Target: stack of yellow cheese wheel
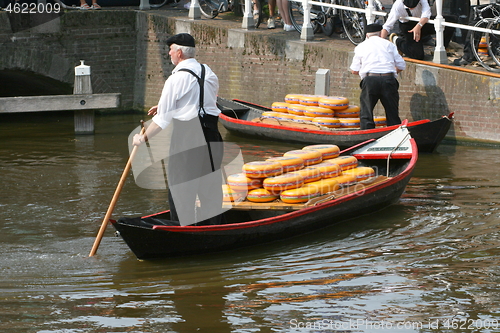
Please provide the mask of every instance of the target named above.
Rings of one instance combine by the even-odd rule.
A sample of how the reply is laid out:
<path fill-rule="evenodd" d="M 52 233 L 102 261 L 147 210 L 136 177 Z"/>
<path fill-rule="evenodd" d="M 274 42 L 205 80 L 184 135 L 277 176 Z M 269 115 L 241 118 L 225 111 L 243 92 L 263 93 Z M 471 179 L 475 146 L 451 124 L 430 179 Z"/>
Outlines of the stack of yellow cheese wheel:
<path fill-rule="evenodd" d="M 283 156 L 288 157 L 296 157 L 300 158 L 304 160 L 304 166 L 307 166 L 319 163 L 322 161 L 322 153 L 316 150 L 292 150 L 292 151 L 285 152 Z"/>
<path fill-rule="evenodd" d="M 244 164 L 242 168 L 245 175 L 249 178 L 264 178 L 279 175 L 282 173 L 282 168 L 281 164 L 277 162 L 267 161 L 255 161 L 253 162 L 249 162 Z"/>

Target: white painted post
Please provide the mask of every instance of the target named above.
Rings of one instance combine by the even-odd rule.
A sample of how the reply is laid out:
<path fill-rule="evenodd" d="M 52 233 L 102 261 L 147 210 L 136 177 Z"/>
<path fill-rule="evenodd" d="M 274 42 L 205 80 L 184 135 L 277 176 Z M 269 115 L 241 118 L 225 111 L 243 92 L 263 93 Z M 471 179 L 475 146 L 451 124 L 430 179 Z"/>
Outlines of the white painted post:
<path fill-rule="evenodd" d="M 139 9 L 142 10 L 150 10 L 150 5 L 149 0 L 141 0 L 140 3 Z"/>
<path fill-rule="evenodd" d="M 441 64 L 447 64 L 448 60 L 446 52 L 444 45 L 444 26 L 441 24 L 445 21 L 442 15 L 442 0 L 436 0 L 436 18 L 434 19 L 434 23 L 436 34 L 436 46 L 434 52 L 433 62 Z"/>
<path fill-rule="evenodd" d="M 201 12 L 199 2 L 198 0 L 192 0 L 189 8 L 189 12 L 188 17 L 193 20 L 201 19 Z"/>
<path fill-rule="evenodd" d="M 242 29 L 247 29 L 245 30 L 254 29 L 255 27 L 255 23 L 253 17 L 253 4 L 252 0 L 239 0 L 241 1 L 245 1 L 245 10 L 242 22 Z"/>
<path fill-rule="evenodd" d="M 302 3 L 304 11 L 304 21 L 301 32 L 301 40 L 308 41 L 312 41 L 314 37 L 314 32 L 311 23 L 310 19 L 311 15 L 310 16 L 310 11 L 312 7 L 308 0 L 302 0 Z"/>
<path fill-rule="evenodd" d="M 73 94 L 92 94 L 91 78 L 90 73 L 90 66 L 84 65 L 84 61 L 81 59 L 81 64 L 75 67 L 75 73 L 74 90 Z M 94 110 L 78 110 L 74 112 L 74 118 L 75 134 L 94 134 Z M 81 101 L 85 104 L 85 99 Z"/>
<path fill-rule="evenodd" d="M 373 0 L 368 0 L 368 6 L 367 4 L 365 15 L 367 20 L 367 24 L 371 24 L 374 23 L 375 18 L 375 14 L 373 12 L 375 8 L 373 4 Z"/>
<path fill-rule="evenodd" d="M 318 69 L 316 73 L 315 84 L 315 95 L 323 95 L 327 96 L 329 95 L 330 87 L 330 70 L 328 69 Z"/>

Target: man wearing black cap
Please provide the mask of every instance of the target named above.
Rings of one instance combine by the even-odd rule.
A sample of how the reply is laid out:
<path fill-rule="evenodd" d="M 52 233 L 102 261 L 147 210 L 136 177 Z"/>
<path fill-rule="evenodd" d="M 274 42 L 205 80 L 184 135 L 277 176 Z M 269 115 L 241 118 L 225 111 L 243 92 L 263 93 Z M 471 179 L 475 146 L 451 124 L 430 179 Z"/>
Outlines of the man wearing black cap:
<path fill-rule="evenodd" d="M 350 68 L 353 74 L 359 75 L 362 79 L 360 83 L 361 90 L 360 101 L 360 129 L 367 129 L 375 128 L 373 117 L 373 109 L 380 99 L 385 111 L 388 126 L 402 123 L 399 117 L 399 83 L 396 78 L 398 73 L 402 71 L 406 68 L 405 62 L 399 53 L 395 45 L 381 37 L 382 26 L 379 24 L 371 24 L 366 26 L 366 39 L 354 49 L 354 56 Z"/>
<path fill-rule="evenodd" d="M 165 83 L 158 105 L 153 107 L 148 111 L 148 115 L 153 115 L 152 122 L 144 135 L 135 135 L 133 139 L 134 145 L 139 145 L 150 139 L 171 124 L 172 133 L 170 141 L 167 174 L 169 189 L 169 203 L 171 211 L 171 220 L 180 221 L 180 225 L 189 225 L 199 222 L 211 224 L 219 224 L 222 205 L 222 176 L 219 171 L 222 159 L 222 139 L 217 126 L 220 111 L 216 105 L 217 95 L 219 86 L 216 74 L 206 65 L 200 64 L 195 58 L 195 40 L 190 34 L 182 33 L 168 38 L 166 42 L 169 47 L 169 54 L 175 67 Z"/>
<path fill-rule="evenodd" d="M 387 20 L 383 26 L 383 29 L 381 34 L 382 38 L 386 38 L 393 29 L 396 22 L 398 22 L 399 36 L 395 34 L 391 34 L 390 41 L 397 45 L 399 51 L 409 58 L 423 60 L 425 55 L 424 50 L 424 42 L 432 35 L 436 33 L 433 24 L 426 24 L 431 17 L 431 9 L 427 0 L 396 0 L 392 6 Z M 444 34 L 444 47 L 447 47 L 453 35 L 454 29 L 450 27 L 445 27 Z M 411 21 L 406 19 L 402 19 L 402 17 L 419 17 L 419 22 Z M 450 16 L 444 16 L 446 21 L 451 21 Z"/>

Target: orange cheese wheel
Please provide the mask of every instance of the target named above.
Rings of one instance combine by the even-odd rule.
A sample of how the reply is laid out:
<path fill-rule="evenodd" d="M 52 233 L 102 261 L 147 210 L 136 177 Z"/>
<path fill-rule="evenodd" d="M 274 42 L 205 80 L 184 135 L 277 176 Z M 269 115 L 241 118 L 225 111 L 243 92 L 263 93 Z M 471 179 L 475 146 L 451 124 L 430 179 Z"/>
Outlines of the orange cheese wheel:
<path fill-rule="evenodd" d="M 331 110 L 331 109 L 315 106 L 309 106 L 304 110 L 304 114 L 305 116 L 316 117 L 334 117 L 335 111 Z"/>
<path fill-rule="evenodd" d="M 359 118 L 360 114 L 360 107 L 358 106 L 353 105 L 349 105 L 348 108 L 347 108 L 343 110 L 336 110 L 335 113 L 335 117 L 342 118 Z"/>
<path fill-rule="evenodd" d="M 298 104 L 290 104 L 288 107 L 288 113 L 301 116 L 303 115 L 306 108 L 306 106 Z"/>
<path fill-rule="evenodd" d="M 342 173 L 345 175 L 351 174 L 355 176 L 358 182 L 359 181 L 364 180 L 376 176 L 375 171 L 373 168 L 369 167 L 357 167 L 352 169 L 346 170 Z"/>
<path fill-rule="evenodd" d="M 271 107 L 274 112 L 281 112 L 286 113 L 288 112 L 288 108 L 289 104 L 288 103 L 280 102 L 274 102 Z"/>
<path fill-rule="evenodd" d="M 320 99 L 319 98 L 318 104 L 319 106 L 327 108 L 334 110 L 339 110 L 346 109 L 349 105 L 349 101 L 348 99 L 344 97 L 331 96 L 327 96 Z"/>
<path fill-rule="evenodd" d="M 324 96 L 312 95 L 301 95 L 299 99 L 299 103 L 302 105 L 311 106 L 318 106 L 318 102 L 321 97 L 325 97 Z"/>
<path fill-rule="evenodd" d="M 318 169 L 320 173 L 322 178 L 329 178 L 336 177 L 342 174 L 342 170 L 340 166 L 335 163 L 324 162 L 308 167 L 311 168 L 316 168 Z"/>
<path fill-rule="evenodd" d="M 341 167 L 342 171 L 343 171 L 357 167 L 358 163 L 356 157 L 352 156 L 342 156 L 332 159 L 328 160 L 328 162 L 337 164 Z"/>
<path fill-rule="evenodd" d="M 339 118 L 340 122 L 340 127 L 345 128 L 359 128 L 360 126 L 360 118 Z"/>
<path fill-rule="evenodd" d="M 267 111 L 265 112 L 263 112 L 261 116 L 263 118 L 277 118 L 280 114 L 279 112 Z"/>
<path fill-rule="evenodd" d="M 229 175 L 227 178 L 227 184 L 232 190 L 237 192 L 246 191 L 253 189 L 262 187 L 262 180 L 260 179 L 255 179 L 249 178 L 243 173 L 239 173 L 237 174 Z"/>
<path fill-rule="evenodd" d="M 312 198 L 319 196 L 320 194 L 319 190 L 315 187 L 309 187 L 305 186 L 296 189 L 288 190 L 281 192 L 280 199 L 285 203 L 295 204 L 298 203 L 303 203 L 308 201 Z"/>
<path fill-rule="evenodd" d="M 278 193 L 285 190 L 297 188 L 304 184 L 304 178 L 298 174 L 292 173 L 288 173 L 280 175 L 273 177 L 269 177 L 263 180 L 263 187 L 267 190 L 273 193 Z"/>
<path fill-rule="evenodd" d="M 265 161 L 257 161 L 253 162 L 249 162 L 244 164 L 242 168 L 243 172 L 247 177 L 252 178 L 264 178 L 279 175 L 282 173 L 282 168 L 281 164 L 277 162 Z"/>
<path fill-rule="evenodd" d="M 337 177 L 331 178 L 329 179 L 335 180 L 338 182 L 339 186 L 348 186 L 356 183 L 357 181 L 356 176 L 355 176 L 351 174 L 342 174 L 342 175 Z"/>
<path fill-rule="evenodd" d="M 314 118 L 312 117 L 306 116 L 302 116 L 296 115 L 294 118 L 295 121 L 300 122 L 312 122 Z"/>
<path fill-rule="evenodd" d="M 303 95 L 297 94 L 287 94 L 284 99 L 286 103 L 293 104 L 299 104 L 300 98 Z"/>
<path fill-rule="evenodd" d="M 233 189 L 226 184 L 222 184 L 223 198 L 223 202 L 233 202 L 242 201 L 245 197 L 246 192 L 241 192 L 233 190 Z"/>
<path fill-rule="evenodd" d="M 258 188 L 260 189 L 256 189 L 249 191 L 246 197 L 247 200 L 253 202 L 270 202 L 276 200 L 279 196 L 279 195 L 271 193 L 271 192 L 263 188 Z"/>
<path fill-rule="evenodd" d="M 332 192 L 338 189 L 340 186 L 338 183 L 338 181 L 332 178 L 327 178 L 329 179 L 322 179 L 318 181 L 308 183 L 303 186 L 306 187 L 316 187 L 320 194 L 321 195 Z"/>
<path fill-rule="evenodd" d="M 300 158 L 304 160 L 304 165 L 307 166 L 319 163 L 322 161 L 322 155 L 319 151 L 313 150 L 294 150 L 287 152 L 282 156 L 289 157 L 296 157 Z"/>
<path fill-rule="evenodd" d="M 386 118 L 385 116 L 374 116 L 375 127 L 376 126 L 385 126 L 387 125 Z"/>
<path fill-rule="evenodd" d="M 337 145 L 329 144 L 319 144 L 315 145 L 310 145 L 303 148 L 301 149 L 306 150 L 314 150 L 319 151 L 322 155 L 322 160 L 324 160 L 333 158 L 338 157 L 340 153 L 340 149 Z"/>
<path fill-rule="evenodd" d="M 296 174 L 302 177 L 305 183 L 313 182 L 321 179 L 322 177 L 321 170 L 312 166 L 314 167 L 306 167 L 300 170 L 292 172 L 291 174 Z"/>
<path fill-rule="evenodd" d="M 340 127 L 340 123 L 339 119 L 335 118 L 327 117 L 317 117 L 313 118 L 312 122 L 318 125 L 323 126 L 330 128 L 336 128 Z"/>
<path fill-rule="evenodd" d="M 277 162 L 281 164 L 283 169 L 283 173 L 295 171 L 303 168 L 304 166 L 304 161 L 302 158 L 296 157 L 287 157 L 283 156 L 281 157 L 275 157 L 267 159 L 267 161 Z"/>

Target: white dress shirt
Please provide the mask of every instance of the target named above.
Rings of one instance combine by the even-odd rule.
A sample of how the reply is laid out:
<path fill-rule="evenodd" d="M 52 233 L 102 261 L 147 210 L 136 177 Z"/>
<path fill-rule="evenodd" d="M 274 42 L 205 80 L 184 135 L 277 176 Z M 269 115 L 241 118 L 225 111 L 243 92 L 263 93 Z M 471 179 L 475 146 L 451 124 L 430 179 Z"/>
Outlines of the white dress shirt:
<path fill-rule="evenodd" d="M 403 4 L 403 0 L 396 0 L 393 5 L 389 14 L 387 20 L 383 26 L 383 28 L 390 33 L 394 25 L 398 20 L 403 23 L 408 22 L 408 20 L 402 18 L 409 16 L 406 10 L 407 7 Z M 423 18 L 424 17 L 429 19 L 431 16 L 431 9 L 427 0 L 420 0 L 416 7 L 410 10 L 412 18 L 413 17 Z"/>
<path fill-rule="evenodd" d="M 171 76 L 166 80 L 158 105 L 157 114 L 151 119 L 159 126 L 164 129 L 171 123 L 172 119 L 187 121 L 193 119 L 198 116 L 199 104 L 199 85 L 197 80 L 190 72 L 178 71 L 182 68 L 189 69 L 201 78 L 201 65 L 196 59 L 191 58 L 181 61 L 174 69 Z M 217 96 L 219 87 L 218 78 L 214 72 L 206 65 L 204 65 L 205 69 L 204 98 L 204 109 L 206 113 L 215 116 L 219 116 L 220 112 L 216 105 Z"/>
<path fill-rule="evenodd" d="M 360 77 L 363 79 L 367 73 L 394 73 L 395 78 L 397 75 L 396 69 L 403 70 L 406 68 L 406 63 L 398 51 L 395 45 L 387 40 L 377 36 L 371 36 L 354 48 L 355 53 L 350 68 L 352 71 L 359 72 Z"/>

